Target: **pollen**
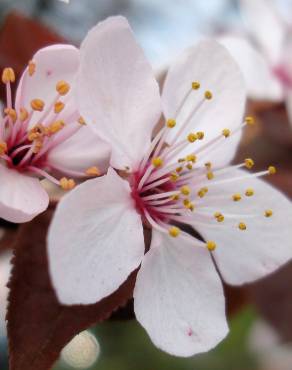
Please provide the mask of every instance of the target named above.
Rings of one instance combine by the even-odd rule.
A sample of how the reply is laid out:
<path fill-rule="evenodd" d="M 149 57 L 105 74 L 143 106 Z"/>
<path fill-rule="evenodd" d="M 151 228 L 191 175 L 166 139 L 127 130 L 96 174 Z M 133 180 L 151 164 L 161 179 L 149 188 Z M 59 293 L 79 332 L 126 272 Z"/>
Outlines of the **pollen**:
<path fill-rule="evenodd" d="M 180 233 L 181 230 L 177 227 L 176 226 L 172 226 L 169 230 L 169 235 L 172 237 L 177 237 Z"/>
<path fill-rule="evenodd" d="M 174 119 L 168 119 L 166 122 L 166 126 L 169 128 L 174 128 L 176 125 L 176 120 Z"/>
<path fill-rule="evenodd" d="M 39 138 L 34 141 L 33 153 L 35 153 L 35 154 L 39 152 L 41 149 L 43 145 L 43 139 L 41 138 Z"/>
<path fill-rule="evenodd" d="M 200 189 L 197 194 L 198 194 L 199 197 L 202 198 L 207 194 L 208 190 L 208 188 L 206 187 L 204 187 Z"/>
<path fill-rule="evenodd" d="M 182 163 L 186 161 L 186 159 L 184 158 L 179 158 L 178 161 L 178 163 Z"/>
<path fill-rule="evenodd" d="M 245 193 L 245 195 L 249 197 L 254 195 L 254 190 L 252 188 L 248 188 Z"/>
<path fill-rule="evenodd" d="M 100 176 L 101 174 L 100 169 L 99 171 L 98 167 L 94 166 L 91 167 L 86 170 L 86 175 L 91 176 Z"/>
<path fill-rule="evenodd" d="M 190 163 L 186 165 L 186 167 L 188 170 L 192 170 L 193 168 L 192 164 Z"/>
<path fill-rule="evenodd" d="M 179 200 L 179 194 L 175 194 L 177 195 L 174 195 L 169 198 L 171 201 L 175 201 Z"/>
<path fill-rule="evenodd" d="M 199 140 L 203 140 L 204 136 L 205 136 L 204 132 L 200 131 L 196 133 L 197 137 Z"/>
<path fill-rule="evenodd" d="M 247 227 L 245 223 L 244 222 L 240 222 L 238 225 L 238 228 L 243 231 L 247 229 Z"/>
<path fill-rule="evenodd" d="M 230 136 L 231 132 L 229 129 L 223 129 L 222 131 L 222 135 L 226 138 Z"/>
<path fill-rule="evenodd" d="M 17 118 L 17 114 L 15 110 L 11 108 L 6 108 L 4 111 L 5 114 L 9 116 L 12 120 L 14 122 L 16 122 Z"/>
<path fill-rule="evenodd" d="M 216 243 L 213 241 L 208 241 L 207 240 L 206 245 L 207 248 L 210 252 L 215 250 L 216 248 Z"/>
<path fill-rule="evenodd" d="M 186 185 L 185 185 L 183 186 L 182 186 L 180 190 L 182 192 L 180 193 L 186 196 L 190 195 L 191 191 L 190 187 Z"/>
<path fill-rule="evenodd" d="M 183 169 L 183 167 L 181 166 L 179 167 L 177 167 L 176 170 L 177 173 L 181 172 Z"/>
<path fill-rule="evenodd" d="M 200 87 L 200 83 L 196 81 L 192 82 L 192 89 L 194 90 L 198 90 Z"/>
<path fill-rule="evenodd" d="M 35 73 L 36 67 L 35 61 L 34 63 L 31 59 L 31 61 L 29 61 L 28 66 L 28 71 L 30 76 L 31 76 Z"/>
<path fill-rule="evenodd" d="M 271 175 L 276 174 L 276 167 L 272 166 L 269 166 L 268 169 L 269 174 Z"/>
<path fill-rule="evenodd" d="M 75 186 L 76 185 L 74 180 L 73 179 L 69 179 L 65 177 L 64 177 L 60 179 L 60 185 L 63 190 L 70 190 L 74 188 Z"/>
<path fill-rule="evenodd" d="M 254 125 L 255 123 L 255 118 L 251 116 L 247 116 L 245 119 L 246 124 L 249 125 Z"/>
<path fill-rule="evenodd" d="M 247 158 L 246 160 L 245 158 L 244 164 L 245 162 L 245 167 L 249 169 L 250 169 L 254 166 L 254 162 L 251 158 Z"/>
<path fill-rule="evenodd" d="M 28 113 L 26 109 L 24 108 L 20 108 L 20 112 L 19 117 L 22 122 L 26 121 L 28 118 Z"/>
<path fill-rule="evenodd" d="M 206 174 L 208 180 L 212 180 L 214 177 L 214 173 L 211 171 L 207 172 L 207 176 Z"/>
<path fill-rule="evenodd" d="M 270 209 L 269 209 L 265 211 L 265 217 L 269 218 L 270 217 L 273 215 L 273 211 Z"/>
<path fill-rule="evenodd" d="M 78 120 L 78 123 L 81 125 L 86 125 L 86 123 L 83 117 L 81 115 Z"/>
<path fill-rule="evenodd" d="M 195 142 L 198 138 L 197 136 L 198 135 L 194 133 L 190 133 L 187 137 L 187 140 L 191 143 Z"/>
<path fill-rule="evenodd" d="M 12 83 L 15 82 L 15 73 L 13 69 L 11 68 L 5 68 L 2 73 L 2 82 L 5 84 L 12 82 Z"/>
<path fill-rule="evenodd" d="M 179 175 L 175 172 L 173 172 L 169 175 L 171 176 L 169 177 L 172 182 L 174 182 L 178 180 L 179 179 Z"/>
<path fill-rule="evenodd" d="M 234 202 L 239 201 L 242 199 L 241 194 L 237 193 L 236 193 L 232 196 L 233 201 L 236 201 Z"/>
<path fill-rule="evenodd" d="M 190 162 L 195 163 L 197 159 L 195 155 L 191 154 L 186 156 L 186 161 Z"/>
<path fill-rule="evenodd" d="M 54 107 L 54 111 L 56 114 L 59 113 L 64 109 L 65 105 L 63 102 L 59 101 L 55 103 Z"/>
<path fill-rule="evenodd" d="M 48 128 L 48 134 L 51 135 L 52 135 L 60 131 L 65 125 L 64 121 L 60 120 L 57 121 L 52 123 Z"/>
<path fill-rule="evenodd" d="M 211 162 L 207 162 L 206 161 L 205 166 L 208 170 L 210 170 L 212 166 Z"/>
<path fill-rule="evenodd" d="M 70 88 L 70 84 L 65 81 L 62 80 L 58 82 L 56 86 L 56 91 L 62 96 L 66 95 L 69 92 Z"/>
<path fill-rule="evenodd" d="M 211 100 L 213 96 L 212 92 L 208 90 L 204 92 L 206 93 L 204 95 L 207 100 Z"/>
<path fill-rule="evenodd" d="M 7 151 L 7 143 L 4 141 L 0 141 L 0 155 L 2 155 L 6 153 Z"/>
<path fill-rule="evenodd" d="M 184 199 L 183 201 L 183 205 L 187 208 L 189 208 L 189 207 L 191 203 L 189 199 Z"/>
<path fill-rule="evenodd" d="M 163 161 L 160 157 L 156 157 L 154 158 L 153 158 L 151 162 L 154 167 L 157 168 L 161 167 L 163 165 Z"/>
<path fill-rule="evenodd" d="M 43 101 L 44 100 L 38 99 L 33 99 L 31 102 L 31 108 L 35 111 L 43 111 L 45 104 Z"/>
<path fill-rule="evenodd" d="M 222 213 L 218 212 L 217 211 L 214 215 L 215 219 L 216 217 L 217 222 L 223 222 L 225 218 L 224 217 Z"/>

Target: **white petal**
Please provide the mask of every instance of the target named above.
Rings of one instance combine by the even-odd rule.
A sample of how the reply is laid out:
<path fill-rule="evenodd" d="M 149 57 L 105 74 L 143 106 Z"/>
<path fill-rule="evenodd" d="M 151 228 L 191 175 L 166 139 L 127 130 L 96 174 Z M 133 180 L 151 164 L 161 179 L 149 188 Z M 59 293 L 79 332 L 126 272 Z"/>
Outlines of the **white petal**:
<path fill-rule="evenodd" d="M 96 166 L 98 167 L 101 173 L 105 173 L 109 165 L 110 153 L 110 146 L 99 138 L 89 127 L 85 126 L 79 129 L 79 131 L 64 142 L 57 146 L 51 151 L 49 152 L 48 159 L 49 164 L 58 168 L 64 168 L 64 173 L 72 171 L 78 171 L 85 172 L 89 167 Z"/>
<path fill-rule="evenodd" d="M 195 229 L 207 240 L 213 240 L 218 245 L 213 255 L 226 282 L 234 285 L 250 282 L 262 277 L 274 271 L 283 264 L 290 260 L 292 253 L 291 243 L 292 237 L 292 213 L 291 202 L 281 193 L 265 182 L 256 178 L 245 180 L 239 180 L 219 185 L 213 188 L 210 184 L 208 194 L 205 199 L 205 211 L 212 216 L 216 212 L 221 212 L 225 217 L 225 221 L 218 224 L 214 217 L 208 222 L 208 226 L 194 225 Z M 232 199 L 234 193 L 242 193 L 242 200 L 235 203 Z M 248 174 L 240 169 L 234 172 L 234 178 Z M 254 189 L 254 196 L 246 197 L 244 192 L 249 188 Z M 238 227 L 239 222 L 244 222 L 248 229 L 242 232 Z M 264 212 L 270 208 L 273 212 L 273 217 L 265 217 Z M 215 193 L 220 198 L 208 200 L 208 196 L 212 197 Z M 204 210 L 203 204 L 200 211 Z"/>
<path fill-rule="evenodd" d="M 137 319 L 144 327 L 157 347 L 173 355 L 186 357 L 211 349 L 226 336 L 228 329 L 225 316 L 224 296 L 221 282 L 211 259 L 209 252 L 203 248 L 194 246 L 190 241 L 176 239 L 154 232 L 151 248 L 145 257 L 138 275 L 134 292 L 135 312 Z"/>
<path fill-rule="evenodd" d="M 114 170 L 109 169 L 108 175 L 95 179 L 87 181 L 69 193 L 59 204 L 48 235 L 48 252 L 52 281 L 58 297 L 63 304 L 87 304 L 94 303 L 111 294 L 124 282 L 132 271 L 139 266 L 144 253 L 144 245 L 143 230 L 141 220 L 134 207 L 128 183 L 117 175 Z"/>
<path fill-rule="evenodd" d="M 0 164 L 0 176 L 1 180 L 0 185 L 0 217 L 8 221 L 18 223 L 28 222 L 48 207 L 49 198 L 46 192 L 42 187 L 39 180 L 36 178 L 21 174 L 14 170 L 10 169 Z"/>
<path fill-rule="evenodd" d="M 16 108 L 18 112 L 21 107 L 23 107 L 30 111 L 30 104 L 33 99 L 40 99 L 44 101 L 45 105 L 44 111 L 53 103 L 58 94 L 56 90 L 56 84 L 60 81 L 65 81 L 69 83 L 71 87 L 71 90 L 67 96 L 59 98 L 61 101 L 65 101 L 66 105 L 64 111 L 63 110 L 57 119 L 62 119 L 67 116 L 70 116 L 75 109 L 76 109 L 74 105 L 72 107 L 72 93 L 79 64 L 79 50 L 70 45 L 54 45 L 41 49 L 34 55 L 32 60 L 35 64 L 35 70 L 34 75 L 30 76 L 28 68 L 24 71 L 17 90 L 16 101 Z M 44 112 L 34 112 L 32 119 L 31 126 L 36 123 L 42 116 Z"/>
<path fill-rule="evenodd" d="M 271 1 L 263 0 L 240 0 L 240 9 L 247 25 L 247 29 L 254 38 L 256 42 L 272 63 L 278 63 L 285 35 L 285 26 L 279 17 L 276 11 L 272 6 Z"/>
<path fill-rule="evenodd" d="M 283 98 L 283 90 L 281 84 L 273 73 L 272 69 L 272 65 L 268 64 L 268 61 L 246 40 L 240 37 L 226 36 L 219 40 L 228 50 L 239 65 L 244 76 L 248 94 L 251 99 L 262 100 L 281 101 Z"/>
<path fill-rule="evenodd" d="M 91 30 L 85 39 L 81 47 L 81 65 L 78 83 L 78 97 L 80 110 L 86 121 L 94 127 L 101 138 L 109 142 L 112 146 L 112 156 L 111 163 L 113 167 L 121 169 L 135 165 L 141 158 L 149 144 L 153 127 L 157 122 L 161 113 L 159 90 L 158 85 L 154 78 L 153 72 L 144 55 L 134 38 L 128 22 L 123 17 L 112 17 L 101 23 Z"/>
<path fill-rule="evenodd" d="M 205 131 L 205 139 L 201 142 L 196 142 L 187 148 L 184 153 L 180 153 L 180 157 L 190 152 L 190 150 L 197 149 L 213 138 L 221 133 L 222 129 L 227 128 L 231 130 L 237 127 L 241 124 L 245 101 L 245 87 L 242 75 L 237 65 L 228 52 L 223 46 L 214 41 L 208 40 L 200 42 L 196 47 L 189 48 L 182 56 L 170 69 L 167 75 L 163 91 L 163 95 L 164 113 L 167 118 L 173 118 L 184 97 L 191 87 L 192 81 L 198 81 L 201 85 L 201 89 L 192 91 L 190 96 L 183 108 L 177 119 L 177 127 L 171 130 L 172 137 L 176 134 L 179 128 L 188 116 L 204 97 L 204 92 L 209 89 L 213 94 L 213 99 L 204 101 L 203 105 L 196 114 L 195 113 L 186 128 L 182 133 L 180 139 L 184 139 L 192 131 Z M 221 165 L 229 162 L 234 155 L 241 135 L 235 135 L 229 142 L 228 148 L 224 147 L 215 151 L 212 155 L 216 164 Z"/>

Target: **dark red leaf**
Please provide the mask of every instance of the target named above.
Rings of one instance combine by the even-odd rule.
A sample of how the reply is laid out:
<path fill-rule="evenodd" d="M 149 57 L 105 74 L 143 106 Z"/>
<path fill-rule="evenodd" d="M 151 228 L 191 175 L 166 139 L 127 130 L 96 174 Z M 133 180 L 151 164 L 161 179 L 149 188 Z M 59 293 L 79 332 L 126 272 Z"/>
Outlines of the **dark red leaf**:
<path fill-rule="evenodd" d="M 49 210 L 30 223 L 20 226 L 17 237 L 15 253 L 13 260 L 12 278 L 9 284 L 10 290 L 8 314 L 7 316 L 10 358 L 10 370 L 48 370 L 57 359 L 62 348 L 78 333 L 93 324 L 106 319 L 120 306 L 126 304 L 127 300 L 132 297 L 133 288 L 135 281 L 135 273 L 113 294 L 97 304 L 84 306 L 63 306 L 58 303 L 49 278 L 46 251 L 46 233 L 53 211 Z"/>

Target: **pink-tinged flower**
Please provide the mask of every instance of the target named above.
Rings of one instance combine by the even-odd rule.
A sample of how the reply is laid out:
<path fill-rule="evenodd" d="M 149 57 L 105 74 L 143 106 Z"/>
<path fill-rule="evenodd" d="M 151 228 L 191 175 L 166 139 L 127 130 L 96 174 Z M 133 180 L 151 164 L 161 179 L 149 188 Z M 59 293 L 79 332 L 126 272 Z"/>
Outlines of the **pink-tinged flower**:
<path fill-rule="evenodd" d="M 292 56 L 291 25 L 287 24 L 273 5 L 271 1 L 261 0 L 240 0 L 240 8 L 247 27 L 248 37 L 243 37 L 228 35 L 223 36 L 221 41 L 227 48 L 238 63 L 241 68 L 245 78 L 249 97 L 255 100 L 264 100 L 276 102 L 285 101 L 292 125 Z"/>
<path fill-rule="evenodd" d="M 214 260 L 225 281 L 231 284 L 241 284 L 255 280 L 271 272 L 291 258 L 291 230 L 292 219 L 291 204 L 282 194 L 258 178 L 275 172 L 274 166 L 259 173 L 248 173 L 243 167 L 251 168 L 254 162 L 249 158 L 237 165 L 229 165 L 237 147 L 242 129 L 253 122 L 251 116 L 241 121 L 245 103 L 245 95 L 242 78 L 238 67 L 224 47 L 213 41 L 203 41 L 186 52 L 170 69 L 167 75 L 161 99 L 154 76 L 125 19 L 118 17 L 105 20 L 89 33 L 81 48 L 81 63 L 78 85 L 80 112 L 102 138 L 112 144 L 111 168 L 105 176 L 87 181 L 65 196 L 58 207 L 48 235 L 48 251 L 52 281 L 59 299 L 63 304 L 89 304 L 100 300 L 115 291 L 140 264 L 134 294 L 136 317 L 158 347 L 174 355 L 187 356 L 208 350 L 224 338 L 228 331 L 226 320 L 222 285 L 214 264 Z M 150 250 L 145 254 L 143 226 L 153 229 Z M 163 113 L 165 125 L 153 136 L 157 122 Z M 197 237 L 187 233 L 182 225 L 187 225 L 201 235 Z"/>
<path fill-rule="evenodd" d="M 110 153 L 110 147 L 99 139 L 84 123 L 76 108 L 74 93 L 76 75 L 79 65 L 79 50 L 72 46 L 66 45 L 57 45 L 42 49 L 36 53 L 23 74 L 18 87 L 14 107 L 12 101 L 11 84 L 15 82 L 15 75 L 11 68 L 3 69 L 2 80 L 6 86 L 7 96 L 7 105 L 4 111 L 4 116 L 0 118 L 0 175 L 1 179 L 0 190 L 0 217 L 13 222 L 27 222 L 47 208 L 49 200 L 48 194 L 41 185 L 40 180 L 45 178 L 66 189 L 72 188 L 75 184 L 73 179 L 67 177 L 80 178 L 95 174 L 106 170 Z"/>

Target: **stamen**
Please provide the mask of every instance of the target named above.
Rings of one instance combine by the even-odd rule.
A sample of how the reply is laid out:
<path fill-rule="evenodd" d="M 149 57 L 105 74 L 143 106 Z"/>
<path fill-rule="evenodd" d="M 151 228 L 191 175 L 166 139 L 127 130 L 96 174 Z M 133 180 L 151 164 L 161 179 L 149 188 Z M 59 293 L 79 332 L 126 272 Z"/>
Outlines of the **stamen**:
<path fill-rule="evenodd" d="M 273 211 L 270 209 L 269 209 L 265 211 L 265 217 L 269 218 L 270 217 L 273 215 Z"/>
<path fill-rule="evenodd" d="M 244 162 L 246 167 L 246 168 L 250 169 L 254 166 L 254 162 L 251 158 L 247 158 L 247 160 L 246 158 Z"/>
<path fill-rule="evenodd" d="M 32 76 L 35 72 L 36 68 L 36 64 L 32 61 L 29 61 L 28 66 L 28 71 L 30 76 Z"/>
<path fill-rule="evenodd" d="M 182 192 L 180 193 L 186 196 L 190 195 L 191 191 L 190 187 L 186 185 L 184 186 L 182 186 L 180 190 Z"/>
<path fill-rule="evenodd" d="M 207 241 L 206 244 L 207 249 L 211 252 L 215 250 L 216 248 L 216 243 L 213 241 Z"/>
<path fill-rule="evenodd" d="M 207 194 L 208 190 L 208 188 L 206 187 L 204 187 L 200 189 L 197 194 L 200 198 L 202 198 Z"/>
<path fill-rule="evenodd" d="M 276 174 L 276 167 L 272 166 L 269 166 L 268 169 L 268 173 L 271 175 Z"/>
<path fill-rule="evenodd" d="M 174 119 L 168 119 L 166 122 L 166 126 L 169 128 L 174 128 L 176 125 L 176 120 Z"/>
<path fill-rule="evenodd" d="M 66 95 L 69 91 L 70 90 L 70 86 L 68 82 L 61 80 L 63 81 L 59 81 L 56 86 L 56 91 L 62 96 Z"/>
<path fill-rule="evenodd" d="M 232 196 L 233 201 L 237 202 L 241 200 L 242 199 L 241 194 L 237 193 Z"/>
<path fill-rule="evenodd" d="M 59 113 L 64 109 L 65 105 L 63 102 L 59 101 L 57 101 L 54 106 L 54 111 L 57 115 Z"/>
<path fill-rule="evenodd" d="M 6 153 L 7 151 L 7 143 L 3 141 L 1 141 L 0 144 L 0 155 L 2 155 Z"/>
<path fill-rule="evenodd" d="M 74 180 L 72 179 L 68 179 L 65 177 L 64 177 L 60 179 L 59 183 L 62 189 L 65 190 L 70 190 L 74 188 L 75 186 L 76 185 Z"/>
<path fill-rule="evenodd" d="M 93 166 L 89 168 L 88 168 L 85 173 L 86 173 L 86 175 L 94 177 L 96 176 L 100 176 L 101 174 L 100 170 L 97 168 L 99 167 Z"/>
<path fill-rule="evenodd" d="M 218 212 L 217 211 L 214 215 L 214 216 L 218 223 L 219 222 L 223 222 L 225 218 L 224 217 L 222 213 Z"/>
<path fill-rule="evenodd" d="M 169 230 L 169 235 L 173 237 L 177 237 L 180 233 L 180 229 L 178 227 L 172 226 Z"/>
<path fill-rule="evenodd" d="M 245 123 L 248 125 L 254 125 L 255 123 L 255 118 L 251 116 L 247 116 L 245 119 Z"/>
<path fill-rule="evenodd" d="M 243 231 L 247 229 L 247 227 L 245 223 L 244 222 L 240 222 L 238 225 L 238 228 Z"/>
<path fill-rule="evenodd" d="M 83 117 L 81 115 L 78 119 L 78 123 L 81 125 L 86 125 L 86 123 Z"/>
<path fill-rule="evenodd" d="M 35 111 L 43 111 L 45 104 L 41 99 L 35 99 L 31 101 L 31 108 Z"/>
<path fill-rule="evenodd" d="M 245 195 L 249 197 L 254 195 L 254 190 L 252 188 L 248 188 L 245 193 Z"/>
<path fill-rule="evenodd" d="M 151 162 L 154 167 L 157 168 L 161 167 L 163 164 L 163 160 L 159 157 L 154 157 Z"/>
<path fill-rule="evenodd" d="M 2 81 L 4 84 L 13 83 L 15 82 L 15 74 L 13 69 L 11 68 L 5 68 L 2 73 Z"/>
<path fill-rule="evenodd" d="M 192 82 L 192 89 L 194 90 L 198 90 L 200 87 L 200 83 L 196 81 Z"/>
<path fill-rule="evenodd" d="M 222 135 L 226 138 L 230 137 L 231 131 L 228 129 L 223 129 L 222 131 Z"/>

